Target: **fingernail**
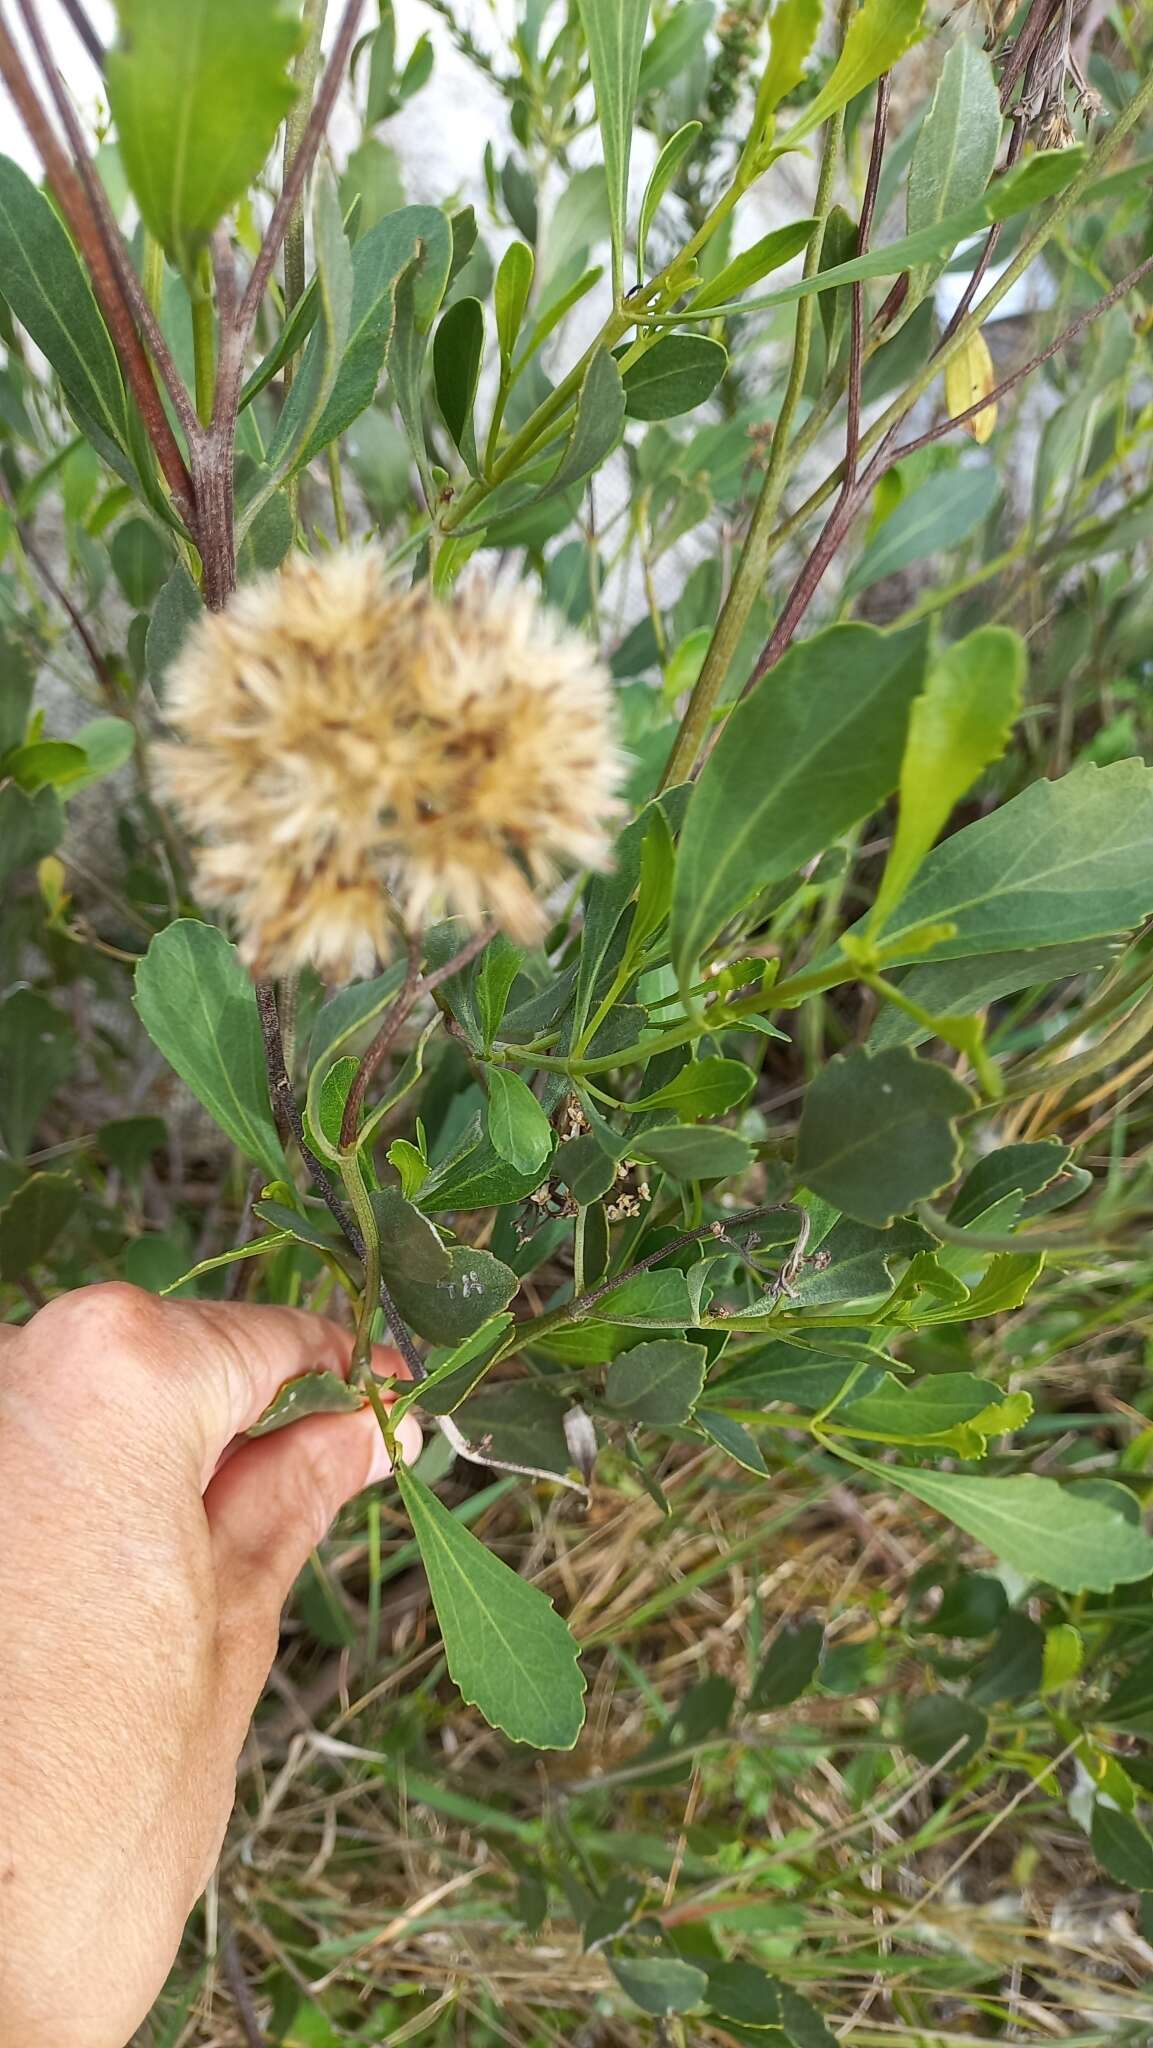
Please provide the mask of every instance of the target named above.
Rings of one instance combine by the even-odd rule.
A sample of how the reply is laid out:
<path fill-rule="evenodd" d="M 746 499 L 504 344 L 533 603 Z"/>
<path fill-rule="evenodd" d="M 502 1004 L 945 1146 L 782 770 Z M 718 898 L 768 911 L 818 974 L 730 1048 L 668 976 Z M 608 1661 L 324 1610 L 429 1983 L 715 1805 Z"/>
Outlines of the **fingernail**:
<path fill-rule="evenodd" d="M 392 1470 L 392 1463 L 383 1437 L 378 1430 L 372 1455 L 367 1483 L 375 1483 L 388 1477 Z"/>
<path fill-rule="evenodd" d="M 408 1415 L 400 1423 L 395 1434 L 406 1465 L 412 1465 L 419 1456 L 423 1446 L 422 1431 L 414 1416 Z M 393 1468 L 383 1436 L 378 1433 L 373 1452 L 367 1483 L 374 1483 L 389 1477 Z"/>
<path fill-rule="evenodd" d="M 423 1434 L 419 1423 L 414 1415 L 408 1414 L 401 1422 L 397 1431 L 397 1437 L 406 1465 L 412 1466 L 419 1457 L 423 1448 Z"/>

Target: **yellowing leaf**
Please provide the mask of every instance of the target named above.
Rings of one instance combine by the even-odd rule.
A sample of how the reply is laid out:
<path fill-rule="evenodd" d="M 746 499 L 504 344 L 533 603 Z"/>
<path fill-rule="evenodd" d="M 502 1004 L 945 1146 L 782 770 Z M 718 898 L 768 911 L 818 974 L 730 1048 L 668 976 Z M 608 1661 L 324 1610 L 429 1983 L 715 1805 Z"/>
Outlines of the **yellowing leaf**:
<path fill-rule="evenodd" d="M 951 418 L 966 411 L 994 388 L 996 380 L 992 360 L 982 333 L 978 332 L 950 360 L 945 371 L 945 393 L 947 412 Z M 994 402 L 965 422 L 965 429 L 977 443 L 982 445 L 990 439 L 997 422 L 997 407 Z"/>

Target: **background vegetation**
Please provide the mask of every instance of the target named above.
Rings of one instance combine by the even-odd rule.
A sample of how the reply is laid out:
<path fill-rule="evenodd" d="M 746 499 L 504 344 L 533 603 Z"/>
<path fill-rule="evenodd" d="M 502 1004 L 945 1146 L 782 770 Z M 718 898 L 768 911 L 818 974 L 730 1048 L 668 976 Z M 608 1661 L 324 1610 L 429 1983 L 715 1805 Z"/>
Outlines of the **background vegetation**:
<path fill-rule="evenodd" d="M 1153 1626 L 1148 1363 L 1153 824 L 1149 774 L 1153 44 L 1140 0 L 922 12 L 915 0 L 760 4 L 526 6 L 506 34 L 436 2 L 437 31 L 499 94 L 507 125 L 485 154 L 485 203 L 408 204 L 389 126 L 406 104 L 448 121 L 431 40 L 404 46 L 389 6 L 332 8 L 266 0 L 121 3 L 118 47 L 105 54 L 72 1 L 96 67 L 75 111 L 52 63 L 53 9 L 23 0 L 0 16 L 0 74 L 43 159 L 46 191 L 0 158 L 0 985 L 0 1302 L 19 1321 L 55 1290 L 118 1275 L 150 1289 L 298 1301 L 372 1326 L 378 1300 L 422 1371 L 427 1452 L 404 1486 L 357 1502 L 300 1583 L 242 1773 L 235 1830 L 145 2044 L 726 2043 L 1151 2039 Z M 369 534 L 446 598 L 471 564 L 535 585 L 611 662 L 630 761 L 629 816 L 611 876 L 570 879 L 539 949 L 441 924 L 371 982 L 254 989 L 225 932 L 201 917 L 180 825 L 151 794 L 167 671 L 202 609 L 289 554 Z M 322 138 L 348 76 L 362 132 L 331 155 Z"/>

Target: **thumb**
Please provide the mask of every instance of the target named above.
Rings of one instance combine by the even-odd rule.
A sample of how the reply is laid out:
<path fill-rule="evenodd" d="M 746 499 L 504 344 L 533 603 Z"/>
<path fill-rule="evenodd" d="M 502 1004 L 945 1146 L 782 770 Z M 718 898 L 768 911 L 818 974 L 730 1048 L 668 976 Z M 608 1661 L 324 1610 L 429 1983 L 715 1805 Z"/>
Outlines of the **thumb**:
<path fill-rule="evenodd" d="M 391 1466 L 375 1416 L 369 1408 L 353 1415 L 311 1417 L 241 1446 L 217 1472 L 203 1497 L 215 1563 L 222 1652 L 236 1668 L 232 1676 L 256 1699 L 276 1652 L 280 1611 L 300 1571 L 341 1507 L 365 1487 L 388 1476 Z M 419 1425 L 411 1414 L 398 1425 L 397 1437 L 407 1463 L 415 1460 L 422 1443 Z"/>

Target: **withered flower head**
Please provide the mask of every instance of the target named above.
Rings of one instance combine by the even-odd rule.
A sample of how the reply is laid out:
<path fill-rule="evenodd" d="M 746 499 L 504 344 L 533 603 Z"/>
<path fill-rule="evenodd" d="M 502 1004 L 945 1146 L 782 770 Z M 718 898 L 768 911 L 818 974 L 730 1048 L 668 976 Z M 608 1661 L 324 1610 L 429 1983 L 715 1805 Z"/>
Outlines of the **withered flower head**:
<path fill-rule="evenodd" d="M 391 951 L 390 896 L 410 926 L 452 912 L 478 924 L 488 915 L 521 942 L 539 938 L 547 922 L 534 890 L 551 884 L 562 861 L 598 868 L 607 862 L 623 762 L 612 731 L 610 679 L 587 643 L 543 611 L 525 591 L 475 582 L 448 599 L 394 587 L 379 550 L 369 546 L 315 560 L 296 554 L 279 571 L 242 586 L 224 611 L 197 622 L 170 673 L 166 711 L 183 744 L 158 748 L 159 785 L 200 841 L 196 876 L 203 900 L 233 911 L 247 961 L 264 974 L 290 973 L 309 963 L 334 980 L 367 973 Z"/>

